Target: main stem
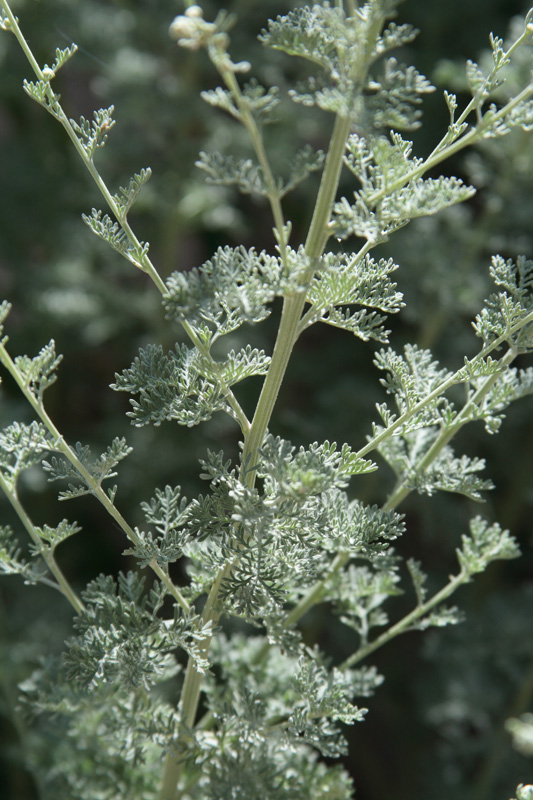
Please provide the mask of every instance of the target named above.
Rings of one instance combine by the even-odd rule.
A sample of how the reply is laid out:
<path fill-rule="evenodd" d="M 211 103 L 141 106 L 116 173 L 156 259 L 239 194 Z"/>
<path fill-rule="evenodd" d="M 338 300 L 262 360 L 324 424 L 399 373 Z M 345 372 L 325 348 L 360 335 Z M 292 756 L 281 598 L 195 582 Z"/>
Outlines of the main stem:
<path fill-rule="evenodd" d="M 269 370 L 263 385 L 249 433 L 244 437 L 243 464 L 252 464 L 256 462 L 259 449 L 264 439 L 273 410 L 297 336 L 298 327 L 306 301 L 305 286 L 302 291 L 286 296 L 284 300 L 280 324 Z M 311 265 L 307 279 L 307 286 L 311 281 L 319 259 L 329 238 L 328 225 L 338 185 L 346 143 L 350 130 L 350 119 L 337 116 L 335 121 L 325 166 L 305 247 L 305 252 Z M 181 700 L 181 722 L 188 727 L 192 727 L 197 713 L 203 675 L 197 671 L 193 660 L 189 659 Z M 181 773 L 182 762 L 178 761 L 175 753 L 170 752 L 166 759 L 160 800 L 175 800 L 177 784 Z M 220 588 L 225 579 L 230 575 L 233 566 L 229 561 L 218 573 L 209 594 L 202 616 L 204 623 L 218 620 L 219 614 L 217 607 Z M 255 483 L 255 470 L 247 470 L 246 481 L 250 487 Z M 207 637 L 202 644 L 202 653 L 207 655 L 212 637 Z"/>
<path fill-rule="evenodd" d="M 284 301 L 281 319 L 270 368 L 263 385 L 250 430 L 244 446 L 243 461 L 254 460 L 264 439 L 273 410 L 297 336 L 298 327 L 305 304 L 307 291 L 303 290 L 297 293 L 287 296 Z M 309 258 L 311 266 L 307 278 L 307 286 L 312 278 L 329 237 L 328 226 L 332 208 L 338 185 L 346 143 L 350 130 L 350 119 L 337 116 L 335 122 L 321 183 L 309 231 L 305 245 L 305 254 Z M 254 473 L 249 473 L 249 480 L 252 484 L 255 478 Z"/>

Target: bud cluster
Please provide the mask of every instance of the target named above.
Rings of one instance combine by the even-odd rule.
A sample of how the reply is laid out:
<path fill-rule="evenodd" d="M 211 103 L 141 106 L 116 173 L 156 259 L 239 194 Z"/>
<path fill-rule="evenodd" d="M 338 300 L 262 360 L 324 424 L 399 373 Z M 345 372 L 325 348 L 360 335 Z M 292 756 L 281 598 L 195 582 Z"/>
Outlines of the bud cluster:
<path fill-rule="evenodd" d="M 186 9 L 183 15 L 176 16 L 172 22 L 169 29 L 170 36 L 177 41 L 178 45 L 194 50 L 207 46 L 218 32 L 216 23 L 209 23 L 203 19 L 203 11 L 201 7 L 197 5 L 193 5 Z"/>

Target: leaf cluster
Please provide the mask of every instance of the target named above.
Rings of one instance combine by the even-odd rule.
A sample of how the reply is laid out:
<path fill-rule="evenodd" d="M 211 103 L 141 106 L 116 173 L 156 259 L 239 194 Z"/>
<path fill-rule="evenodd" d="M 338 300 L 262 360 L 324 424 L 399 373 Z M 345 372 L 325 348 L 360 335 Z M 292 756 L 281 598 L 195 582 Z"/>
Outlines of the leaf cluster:
<path fill-rule="evenodd" d="M 474 194 L 474 188 L 464 184 L 462 180 L 454 177 L 424 178 L 416 176 L 422 160 L 411 156 L 412 142 L 404 139 L 396 132 L 392 132 L 389 139 L 383 136 L 371 136 L 363 137 L 353 133 L 348 140 L 345 161 L 348 168 L 358 180 L 360 187 L 354 194 L 354 203 L 344 197 L 335 204 L 331 224 L 336 236 L 346 238 L 352 235 L 364 238 L 376 244 L 413 218 L 428 216 L 468 199 Z"/>
<path fill-rule="evenodd" d="M 492 480 L 479 478 L 478 473 L 485 469 L 485 460 L 477 457 L 472 458 L 466 455 L 456 456 L 451 446 L 442 446 L 429 463 L 425 464 L 424 460 L 437 440 L 439 432 L 436 428 L 419 428 L 399 436 L 391 437 L 379 445 L 379 451 L 396 475 L 399 483 L 407 489 L 431 496 L 436 491 L 444 491 L 461 494 L 475 501 L 483 501 L 482 493 L 493 488 Z"/>
<path fill-rule="evenodd" d="M 108 243 L 111 247 L 140 269 L 150 245 L 146 242 L 139 242 L 133 241 L 120 224 L 113 221 L 109 215 L 93 208 L 90 215 L 82 214 L 82 219 L 97 236 Z M 130 185 L 129 189 L 124 190 L 117 196 L 119 208 L 127 210 L 131 205 L 137 193 L 136 186 Z M 131 180 L 136 182 L 135 177 Z"/>
<path fill-rule="evenodd" d="M 389 276 L 398 268 L 392 259 L 375 261 L 369 254 L 358 260 L 345 253 L 339 254 L 329 253 L 323 256 L 321 268 L 312 281 L 306 298 L 311 305 L 308 324 L 318 320 L 333 326 L 347 330 L 365 341 L 372 339 L 387 343 L 389 332 L 384 328 L 385 314 L 397 313 L 403 305 L 402 296 Z M 352 310 L 350 306 L 361 306 L 359 310 Z"/>
<path fill-rule="evenodd" d="M 259 38 L 266 46 L 309 60 L 318 70 L 317 74 L 309 77 L 306 82 L 289 93 L 294 101 L 306 105 L 316 105 L 323 109 L 359 121 L 363 118 L 365 126 L 377 130 L 384 128 L 414 128 L 418 126 L 420 95 L 433 91 L 431 83 L 413 67 L 401 65 L 394 57 L 383 58 L 390 50 L 408 44 L 417 34 L 411 26 L 392 23 L 382 30 L 384 20 L 393 15 L 395 3 L 368 2 L 347 17 L 341 7 L 323 3 L 296 9 L 271 21 Z"/>
<path fill-rule="evenodd" d="M 179 424 L 191 427 L 211 418 L 216 411 L 226 411 L 232 418 L 235 412 L 228 400 L 230 387 L 250 376 L 265 374 L 270 360 L 264 352 L 248 345 L 238 352 L 231 350 L 224 361 L 215 361 L 205 356 L 196 348 L 190 348 L 183 344 L 176 344 L 175 350 L 166 355 L 161 345 L 151 345 L 139 351 L 130 368 L 115 376 L 114 390 L 127 392 L 140 398 L 130 400 L 133 409 L 128 415 L 136 427 L 151 424 L 158 426 L 164 421 L 176 420 Z"/>
<path fill-rule="evenodd" d="M 230 155 L 225 155 L 219 152 L 209 153 L 201 151 L 196 166 L 206 173 L 208 182 L 215 185 L 228 186 L 233 186 L 244 194 L 254 194 L 269 198 L 274 195 L 280 199 L 284 197 L 304 180 L 313 172 L 320 170 L 324 166 L 325 154 L 320 150 L 314 150 L 310 145 L 306 145 L 298 151 L 291 160 L 289 174 L 285 181 L 280 177 L 275 181 L 275 186 L 271 186 L 265 176 L 263 168 L 253 158 L 237 159 Z"/>
<path fill-rule="evenodd" d="M 54 442 L 48 431 L 42 423 L 34 421 L 28 425 L 15 422 L 0 431 L 0 470 L 11 487 L 15 487 L 18 476 L 25 470 L 41 462 L 44 454 L 54 449 Z"/>
<path fill-rule="evenodd" d="M 185 527 L 188 517 L 188 503 L 186 498 L 181 495 L 181 487 L 172 487 L 168 485 L 162 490 L 156 488 L 154 497 L 148 502 L 142 502 L 141 506 L 147 522 L 154 528 L 156 532 L 135 530 L 137 541 L 134 547 L 124 551 L 128 555 L 132 555 L 138 559 L 141 569 L 154 561 L 166 569 L 168 564 L 174 562 L 182 556 L 186 544 L 190 537 Z"/>
<path fill-rule="evenodd" d="M 390 348 L 377 353 L 374 360 L 375 365 L 386 373 L 386 377 L 379 380 L 388 393 L 393 395 L 396 407 L 400 415 L 410 414 L 403 425 L 398 429 L 398 433 L 406 433 L 438 423 L 450 423 L 455 414 L 454 404 L 440 393 L 429 401 L 428 397 L 445 382 L 452 377 L 452 373 L 441 367 L 437 361 L 433 359 L 431 352 L 416 345 L 405 345 L 403 357 Z M 386 404 L 377 404 L 378 411 L 386 427 L 390 426 L 398 417 Z"/>
<path fill-rule="evenodd" d="M 55 382 L 57 378 L 55 372 L 62 359 L 62 355 L 56 355 L 55 348 L 55 343 L 52 339 L 47 346 L 42 348 L 38 355 L 32 358 L 26 355 L 17 356 L 14 360 L 17 370 L 21 377 L 24 385 L 31 393 L 41 406 L 42 405 L 44 392 L 47 388 Z"/>
<path fill-rule="evenodd" d="M 167 293 L 164 297 L 163 302 L 168 318 L 186 322 L 197 328 L 210 343 L 219 337 L 234 331 L 245 323 L 258 323 L 269 315 L 268 305 L 278 293 L 280 268 L 278 260 L 264 252 L 258 253 L 253 249 L 248 250 L 241 246 L 236 248 L 224 247 L 217 250 L 213 257 L 201 267 L 192 269 L 188 273 L 174 272 L 167 281 Z"/>
<path fill-rule="evenodd" d="M 364 558 L 381 557 L 389 542 L 402 533 L 403 527 L 400 516 L 349 499 L 343 490 L 350 476 L 374 470 L 374 464 L 359 457 L 346 445 L 339 449 L 332 443 L 315 444 L 298 450 L 282 439 L 268 436 L 260 452 L 260 461 L 255 467 L 263 489 L 247 487 L 221 454 L 211 454 L 203 464 L 203 477 L 211 481 L 211 492 L 194 499 L 188 508 L 186 526 L 193 540 L 206 541 L 208 556 L 214 566 L 222 566 L 228 558 L 235 563 L 231 576 L 224 581 L 221 594 L 232 611 L 249 619 L 264 619 L 274 630 L 283 602 L 297 600 L 301 593 L 315 581 L 328 572 L 329 560 L 326 555 L 339 549 Z M 195 552 L 189 548 L 188 553 L 195 559 L 206 559 L 205 547 Z"/>
<path fill-rule="evenodd" d="M 28 561 L 23 554 L 20 544 L 10 526 L 0 526 L 0 573 L 4 575 L 20 575 L 26 584 L 33 585 L 41 581 L 45 576 L 47 571 L 44 564 L 41 560 Z"/>
<path fill-rule="evenodd" d="M 497 287 L 502 287 L 500 291 L 489 296 L 484 307 L 474 322 L 474 329 L 485 345 L 497 341 L 506 341 L 518 352 L 529 352 L 533 347 L 533 324 L 528 319 L 533 311 L 533 261 L 521 255 L 515 261 L 498 256 L 493 257 L 490 272 Z"/>
<path fill-rule="evenodd" d="M 521 554 L 516 540 L 510 535 L 508 530 L 503 530 L 497 522 L 489 525 L 487 521 L 478 516 L 470 522 L 470 536 L 462 535 L 462 547 L 457 550 L 457 556 L 463 572 L 469 576 L 484 571 L 489 563 L 495 560 L 516 558 Z"/>
<path fill-rule="evenodd" d="M 82 445 L 79 441 L 74 445 L 72 450 L 83 469 L 82 473 L 65 455 L 52 456 L 49 461 L 43 461 L 43 467 L 49 476 L 48 481 L 65 480 L 76 481 L 68 484 L 68 488 L 59 493 L 59 500 L 70 499 L 95 492 L 96 487 L 101 487 L 103 482 L 117 475 L 115 468 L 123 459 L 133 451 L 127 444 L 123 437 L 116 437 L 100 457 L 94 458 L 89 445 Z M 108 490 L 109 495 L 113 501 L 116 491 L 116 486 Z"/>
<path fill-rule="evenodd" d="M 100 109 L 94 112 L 93 117 L 91 121 L 82 116 L 78 122 L 73 119 L 70 120 L 70 124 L 76 135 L 88 159 L 92 161 L 97 150 L 104 146 L 108 137 L 108 131 L 114 126 L 115 122 L 113 118 L 114 106 L 104 109 Z"/>
<path fill-rule="evenodd" d="M 88 689 L 117 685 L 130 690 L 140 687 L 147 690 L 162 679 L 176 672 L 176 662 L 171 654 L 178 647 L 183 648 L 194 660 L 198 671 L 204 671 L 208 664 L 197 642 L 208 630 L 199 617 L 192 615 L 188 618 L 176 611 L 173 619 L 166 621 L 159 616 L 167 590 L 155 582 L 148 592 L 144 591 L 144 579 L 131 571 L 125 575 L 120 574 L 117 581 L 110 577 L 100 576 L 89 584 L 82 596 L 85 603 L 85 610 L 74 622 L 76 634 L 68 641 L 64 660 L 67 678 Z"/>

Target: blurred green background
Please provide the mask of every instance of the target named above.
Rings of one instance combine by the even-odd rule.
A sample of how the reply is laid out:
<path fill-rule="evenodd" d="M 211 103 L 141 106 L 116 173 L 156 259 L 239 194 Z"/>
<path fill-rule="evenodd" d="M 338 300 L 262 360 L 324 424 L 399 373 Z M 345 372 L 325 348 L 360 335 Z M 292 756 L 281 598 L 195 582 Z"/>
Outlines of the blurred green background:
<path fill-rule="evenodd" d="M 527 400 L 511 410 L 498 436 L 488 437 L 480 425 L 464 432 L 456 450 L 487 459 L 487 473 L 497 485 L 482 509 L 459 496 L 410 497 L 404 508 L 409 528 L 398 552 L 421 559 L 435 589 L 455 570 L 454 551 L 470 517 L 479 512 L 511 529 L 523 546 L 523 559 L 493 567 L 456 599 L 468 618 L 457 628 L 400 638 L 373 659 L 387 681 L 369 704 L 367 720 L 348 733 L 351 752 L 344 762 L 354 777 L 358 800 L 508 800 L 518 782 L 533 781 L 533 763 L 514 752 L 502 725 L 508 717 L 533 708 L 533 416 Z M 181 333 L 163 320 L 158 293 L 149 280 L 93 236 L 79 216 L 103 203 L 59 125 L 22 92 L 22 78 L 32 76 L 14 37 L 0 31 L 0 295 L 14 304 L 8 325 L 11 354 L 34 354 L 53 337 L 64 358 L 57 383 L 48 391 L 48 410 L 70 442 L 90 443 L 100 453 L 115 435 L 125 435 L 135 450 L 120 469 L 117 503 L 134 525 L 142 522 L 138 503 L 166 483 L 180 483 L 189 497 L 199 489 L 196 462 L 208 448 L 237 453 L 236 427 L 221 417 L 190 431 L 167 424 L 158 429 L 133 429 L 126 418 L 127 400 L 108 389 L 116 372 L 129 365 L 139 346 L 154 341 L 170 348 Z M 249 146 L 236 124 L 202 102 L 198 92 L 218 84 L 206 54 L 180 51 L 166 33 L 172 17 L 183 10 L 179 2 L 114 0 L 20 0 L 12 4 L 40 64 L 53 62 L 54 49 L 76 42 L 80 49 L 55 81 L 69 117 L 91 116 L 94 109 L 114 104 L 117 123 L 96 163 L 113 191 L 144 165 L 154 172 L 130 218 L 138 237 L 151 243 L 151 256 L 162 276 L 203 263 L 221 243 L 274 249 L 268 208 L 260 202 L 205 183 L 194 162 L 200 149 L 240 153 Z M 520 132 L 464 155 L 442 169 L 472 182 L 480 189 L 471 203 L 401 229 L 379 254 L 395 257 L 407 307 L 392 323 L 391 344 L 398 350 L 407 341 L 430 347 L 447 368 L 455 368 L 478 348 L 470 323 L 491 289 L 488 272 L 491 254 L 533 256 L 533 135 Z M 272 431 L 300 444 L 327 438 L 361 447 L 383 394 L 372 361 L 373 348 L 327 326 L 315 327 L 302 336 L 279 399 Z M 59 650 L 70 625 L 69 610 L 49 590 L 20 586 L 17 578 L 2 578 L 0 590 L 0 795 L 7 800 L 34 800 L 37 788 L 21 761 L 39 734 L 17 709 L 16 686 L 29 675 L 40 657 Z M 401 58 L 427 74 L 439 88 L 424 104 L 424 126 L 413 134 L 417 156 L 429 153 L 448 123 L 441 90 L 447 86 L 462 95 L 463 62 L 487 47 L 490 30 L 505 36 L 513 16 L 529 9 L 520 0 L 405 0 L 398 17 L 421 29 L 421 35 Z M 64 508 L 39 470 L 29 472 L 21 491 L 34 521 L 53 525 L 66 515 L 81 522 L 85 532 L 64 544 L 58 556 L 70 579 L 80 587 L 101 571 L 114 572 L 132 566 L 122 554 L 126 542 L 95 502 L 86 497 Z M 231 36 L 234 60 L 249 59 L 259 80 L 285 89 L 300 75 L 301 63 L 264 49 L 255 38 L 270 17 L 301 4 L 271 0 L 235 0 L 224 5 L 239 17 Z M 332 121 L 330 115 L 283 103 L 278 124 L 266 132 L 273 164 L 282 172 L 302 141 L 326 148 Z M 350 634 L 321 607 L 303 621 L 309 641 L 318 641 L 338 662 L 353 649 Z M 309 220 L 317 180 L 310 179 L 287 199 L 286 214 L 294 221 L 294 243 L 302 239 Z M 385 468 L 352 484 L 352 493 L 368 502 L 383 502 L 393 480 Z M 30 419 L 28 409 L 8 378 L 1 388 L 0 423 Z M 279 308 L 260 328 L 246 332 L 256 344 L 271 349 Z M 251 411 L 260 386 L 252 382 L 241 391 L 244 407 Z M 390 610 L 394 620 L 414 603 L 409 591 Z M 514 78 L 526 81 L 532 64 L 528 48 Z M 205 17 L 211 20 L 221 4 L 204 1 Z M 6 503 L 1 504 L 2 521 L 17 525 Z"/>

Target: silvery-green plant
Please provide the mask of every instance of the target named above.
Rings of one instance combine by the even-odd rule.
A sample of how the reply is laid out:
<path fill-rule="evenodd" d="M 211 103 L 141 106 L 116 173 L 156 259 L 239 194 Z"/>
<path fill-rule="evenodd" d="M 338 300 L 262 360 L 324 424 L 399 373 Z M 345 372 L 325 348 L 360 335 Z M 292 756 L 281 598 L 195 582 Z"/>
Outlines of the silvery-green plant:
<path fill-rule="evenodd" d="M 221 153 L 200 153 L 198 164 L 211 182 L 263 198 L 272 211 L 273 233 L 270 251 L 222 246 L 203 266 L 162 279 L 128 220 L 130 212 L 151 171 L 143 168 L 113 194 L 94 162 L 113 125 L 113 108 L 96 110 L 93 119 L 69 120 L 52 81 L 77 48 L 57 49 L 52 65 L 39 66 L 7 1 L 1 0 L 3 30 L 14 33 L 36 76 L 24 82 L 25 92 L 62 124 L 107 205 L 84 216 L 87 226 L 151 280 L 161 294 L 167 320 L 180 324 L 187 338 L 167 353 L 161 345 L 148 345 L 116 378 L 112 388 L 131 395 L 130 419 L 135 427 L 173 422 L 192 427 L 221 412 L 232 418 L 241 449 L 237 464 L 220 452 L 207 452 L 200 471 L 209 488 L 191 501 L 171 482 L 141 506 L 147 524 L 134 528 L 117 505 L 116 468 L 132 449 L 118 436 L 100 456 L 84 444 L 68 444 L 44 407 L 44 392 L 54 381 L 60 360 L 52 341 L 35 356 L 11 356 L 5 334 L 0 342 L 0 360 L 32 408 L 35 421 L 8 425 L 1 433 L 0 485 L 32 543 L 27 556 L 10 526 L 0 528 L 1 571 L 59 590 L 74 610 L 73 630 L 60 665 L 45 667 L 23 687 L 26 702 L 60 720 L 64 734 L 50 762 L 35 768 L 43 797 L 236 798 L 350 798 L 354 789 L 348 773 L 323 761 L 345 753 L 342 726 L 363 720 L 366 702 L 384 680 L 367 657 L 401 633 L 459 622 L 460 611 L 446 605 L 448 598 L 495 560 L 517 557 L 518 543 L 496 523 L 475 515 L 457 550 L 457 569 L 444 586 L 430 594 L 423 565 L 413 558 L 405 562 L 416 600 L 412 610 L 396 622 L 389 621 L 389 600 L 401 592 L 402 549 L 390 547 L 405 531 L 400 505 L 410 493 L 454 492 L 477 501 L 492 484 L 481 476 L 484 459 L 455 454 L 452 442 L 465 425 L 480 420 L 489 434 L 497 433 L 509 404 L 533 392 L 533 369 L 512 366 L 517 358 L 533 351 L 533 260 L 494 255 L 489 270 L 496 287 L 472 323 L 480 344 L 477 354 L 444 368 L 428 350 L 408 344 L 399 352 L 388 346 L 387 315 L 398 313 L 404 304 L 393 278 L 397 264 L 372 252 L 411 221 L 470 199 L 476 190 L 456 177 L 428 177 L 440 164 L 467 147 L 533 126 L 533 81 L 501 92 L 515 55 L 532 46 L 533 9 L 511 43 L 491 36 L 492 61 L 486 69 L 468 61 L 466 75 L 471 98 L 462 109 L 455 94 L 444 93 L 450 124 L 427 158 L 417 157 L 404 133 L 420 125 L 420 101 L 434 87 L 415 67 L 403 65 L 391 52 L 410 43 L 418 32 L 393 20 L 400 0 L 343 1 L 301 7 L 268 23 L 260 38 L 263 45 L 311 62 L 310 77 L 290 91 L 292 101 L 332 115 L 332 134 L 326 153 L 303 141 L 287 175 L 275 174 L 265 145 L 264 126 L 276 123 L 280 92 L 251 78 L 252 65 L 231 59 L 229 31 L 233 20 L 221 11 L 213 22 L 193 3 L 171 23 L 170 32 L 180 47 L 206 50 L 223 84 L 202 94 L 207 103 L 228 114 L 248 133 L 252 152 L 241 159 Z M 275 404 L 292 353 L 303 331 L 320 322 L 381 345 L 374 358 L 385 394 L 371 431 L 362 431 L 359 449 L 326 440 L 298 448 L 276 434 Z M 56 559 L 58 545 L 81 530 L 66 518 L 58 526 L 37 525 L 19 497 L 18 476 L 37 463 L 60 487 L 59 500 L 94 495 L 129 542 L 126 554 L 137 559 L 138 569 L 115 577 L 98 576 L 79 594 Z M 333 608 L 353 644 L 350 655 L 336 665 L 318 645 L 303 640 L 299 622 L 308 611 L 322 602 Z M 282 201 L 314 171 L 321 176 L 306 235 L 296 242 Z M 397 482 L 381 508 L 357 500 L 357 477 L 379 469 L 374 458 L 391 466 Z M 278 331 L 270 353 L 236 340 L 268 317 L 277 298 L 282 304 Z M 237 385 L 255 375 L 263 383 L 253 414 L 245 413 Z M 170 566 L 183 558 L 187 579 L 178 583 Z M 353 182 L 349 194 L 338 196 L 343 173 Z M 11 307 L 1 304 L 2 326 Z M 527 797 L 528 787 L 520 786 L 516 796 Z"/>

